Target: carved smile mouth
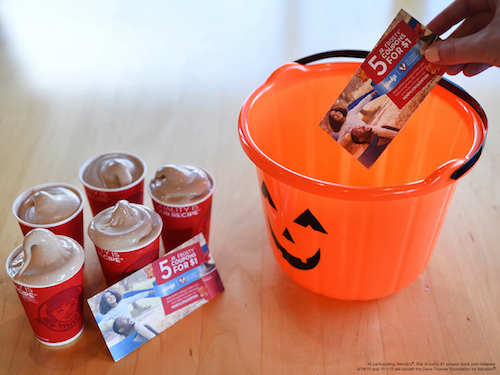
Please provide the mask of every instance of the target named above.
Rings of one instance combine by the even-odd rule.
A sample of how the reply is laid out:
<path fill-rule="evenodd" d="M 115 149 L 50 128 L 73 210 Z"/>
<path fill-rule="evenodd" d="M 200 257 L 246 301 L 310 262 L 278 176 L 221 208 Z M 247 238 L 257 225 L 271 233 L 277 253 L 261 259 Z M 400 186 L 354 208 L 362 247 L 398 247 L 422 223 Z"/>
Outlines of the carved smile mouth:
<path fill-rule="evenodd" d="M 312 269 L 318 265 L 320 258 L 320 249 L 311 257 L 307 259 L 305 263 L 300 259 L 292 255 L 281 245 L 276 237 L 268 219 L 268 224 L 273 238 L 277 248 L 281 251 L 284 259 L 292 266 L 298 269 L 304 270 L 308 270 Z"/>

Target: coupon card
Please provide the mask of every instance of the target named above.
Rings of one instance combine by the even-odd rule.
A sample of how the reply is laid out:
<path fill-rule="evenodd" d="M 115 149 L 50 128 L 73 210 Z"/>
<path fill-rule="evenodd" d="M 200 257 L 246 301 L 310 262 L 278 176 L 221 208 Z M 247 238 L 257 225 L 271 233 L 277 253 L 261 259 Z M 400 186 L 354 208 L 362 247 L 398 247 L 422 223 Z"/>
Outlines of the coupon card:
<path fill-rule="evenodd" d="M 144 344 L 209 301 L 225 289 L 203 235 L 199 234 L 172 251 L 87 300 L 88 304 L 112 357 L 115 362 Z"/>
<path fill-rule="evenodd" d="M 370 168 L 396 136 L 432 89 L 439 81 L 443 72 L 438 66 L 428 62 L 424 57 L 424 53 L 428 46 L 438 39 L 436 35 L 403 10 L 401 10 L 334 103 L 328 110 L 319 126 L 366 167 Z"/>

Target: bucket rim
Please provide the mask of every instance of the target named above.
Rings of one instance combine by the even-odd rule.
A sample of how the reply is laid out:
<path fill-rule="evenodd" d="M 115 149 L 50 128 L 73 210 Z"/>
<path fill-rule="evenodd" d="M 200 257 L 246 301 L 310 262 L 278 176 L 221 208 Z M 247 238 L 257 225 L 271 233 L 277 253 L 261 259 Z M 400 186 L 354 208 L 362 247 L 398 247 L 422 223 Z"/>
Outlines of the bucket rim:
<path fill-rule="evenodd" d="M 426 177 L 421 179 L 398 185 L 384 186 L 361 186 L 345 185 L 313 178 L 302 174 L 285 167 L 267 156 L 253 140 L 250 134 L 247 121 L 252 104 L 264 93 L 271 88 L 282 71 L 293 69 L 297 69 L 305 72 L 318 69 L 325 70 L 336 66 L 337 62 L 332 62 L 308 65 L 304 64 L 315 61 L 314 56 L 319 56 L 319 59 L 333 57 L 362 57 L 367 51 L 348 50 L 350 51 L 334 51 L 319 54 L 290 63 L 285 64 L 275 70 L 267 80 L 253 91 L 246 99 L 241 109 L 238 124 L 238 131 L 241 145 L 247 155 L 258 168 L 284 183 L 315 194 L 328 197 L 337 196 L 350 200 L 387 199 L 405 198 L 425 194 L 453 183 L 467 173 L 479 159 L 485 143 L 488 127 L 486 114 L 478 102 L 463 89 L 444 77 L 437 84 L 463 101 L 465 105 L 477 113 L 480 121 L 474 121 L 474 138 L 471 146 L 465 158 L 452 159 L 444 163 Z M 342 64 L 356 65 L 355 61 Z M 348 53 L 354 51 L 354 56 Z"/>

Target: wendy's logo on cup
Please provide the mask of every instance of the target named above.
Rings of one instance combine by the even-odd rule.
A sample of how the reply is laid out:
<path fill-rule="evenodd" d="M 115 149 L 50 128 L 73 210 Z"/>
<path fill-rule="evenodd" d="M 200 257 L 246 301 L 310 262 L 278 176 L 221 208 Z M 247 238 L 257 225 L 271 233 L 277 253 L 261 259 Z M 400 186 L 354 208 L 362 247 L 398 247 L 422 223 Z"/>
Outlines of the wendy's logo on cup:
<path fill-rule="evenodd" d="M 34 299 L 39 295 L 33 291 L 33 289 L 26 286 L 16 284 L 16 289 L 19 295 L 20 295 L 27 298 Z"/>
<path fill-rule="evenodd" d="M 60 332 L 70 330 L 80 321 L 82 313 L 83 297 L 83 290 L 82 286 L 73 286 L 56 294 L 46 301 L 39 307 L 38 312 L 37 322 L 54 331 L 58 331 Z"/>
<path fill-rule="evenodd" d="M 102 259 L 104 259 L 109 262 L 114 262 L 120 264 L 124 259 L 120 254 L 119 252 L 109 251 L 111 250 L 105 250 L 98 248 L 96 248 L 97 251 L 99 255 Z"/>

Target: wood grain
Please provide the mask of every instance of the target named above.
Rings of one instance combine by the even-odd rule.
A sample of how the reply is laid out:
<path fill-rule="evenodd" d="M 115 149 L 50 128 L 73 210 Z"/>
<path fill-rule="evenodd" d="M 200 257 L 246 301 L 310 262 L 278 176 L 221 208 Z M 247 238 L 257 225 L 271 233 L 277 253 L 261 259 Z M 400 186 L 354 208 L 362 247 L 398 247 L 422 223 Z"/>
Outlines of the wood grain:
<path fill-rule="evenodd" d="M 500 69 L 492 68 L 475 78 L 452 77 L 483 105 L 489 119 L 489 133 L 484 153 L 472 171 L 460 180 L 429 267 L 415 282 L 403 290 L 384 299 L 364 302 L 332 300 L 309 292 L 292 281 L 276 263 L 268 240 L 255 168 L 240 146 L 237 129 L 238 113 L 246 97 L 280 65 L 310 54 L 333 49 L 353 48 L 371 50 L 401 6 L 424 24 L 448 4 L 449 0 L 414 2 L 405 1 L 351 2 L 272 2 L 261 0 L 249 2 L 142 2 L 123 0 L 96 2 L 47 0 L 40 2 L 4 0 L 0 5 L 0 233 L 2 262 L 23 239 L 11 209 L 15 197 L 28 188 L 45 182 L 67 182 L 83 190 L 77 170 L 89 158 L 101 152 L 122 150 L 140 155 L 148 165 L 148 180 L 157 168 L 168 163 L 201 165 L 216 177 L 210 247 L 226 288 L 225 292 L 119 362 L 113 363 L 86 306 L 86 329 L 79 339 L 66 347 L 47 348 L 36 341 L 10 279 L 3 270 L 0 275 L 0 374 L 365 374 L 360 368 L 379 363 L 483 362 L 500 365 L 500 226 L 500 147 L 500 107 L 498 103 Z M 93 246 L 86 235 L 85 298 L 89 297 L 106 287 Z M 88 203 L 84 210 L 85 226 L 91 221 Z M 452 370 L 439 373 L 469 374 Z M 380 369 L 379 374 L 399 373 Z M 152 206 L 146 194 L 145 203 Z"/>

